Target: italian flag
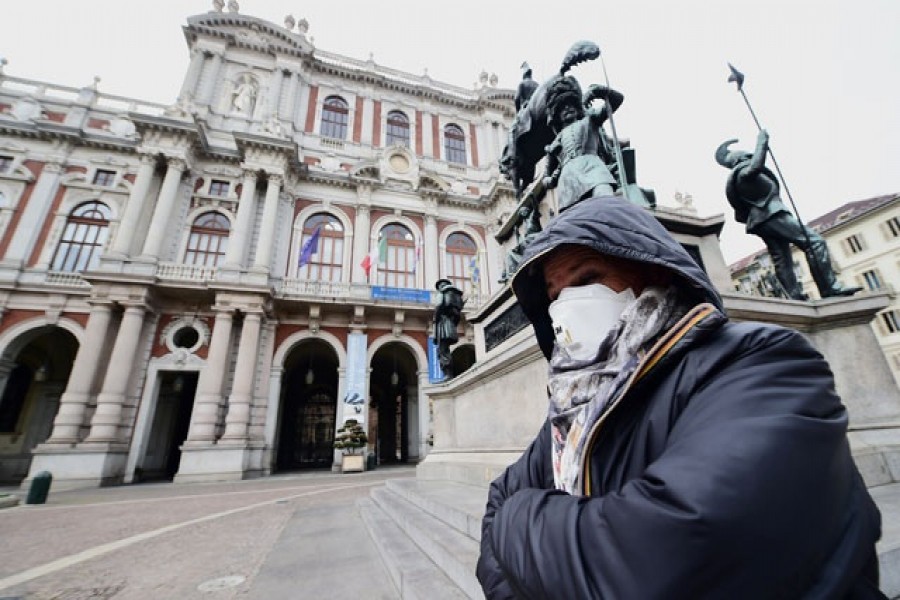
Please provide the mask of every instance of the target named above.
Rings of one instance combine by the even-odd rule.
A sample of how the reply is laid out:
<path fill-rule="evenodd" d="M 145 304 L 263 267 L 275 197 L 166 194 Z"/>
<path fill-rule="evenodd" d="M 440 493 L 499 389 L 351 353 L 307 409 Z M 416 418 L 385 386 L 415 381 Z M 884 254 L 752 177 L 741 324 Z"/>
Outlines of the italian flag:
<path fill-rule="evenodd" d="M 361 263 L 361 265 L 367 277 L 369 277 L 371 268 L 377 259 L 377 265 L 385 265 L 387 260 L 387 240 L 386 236 L 381 236 L 377 246 L 368 254 L 364 258 Z"/>

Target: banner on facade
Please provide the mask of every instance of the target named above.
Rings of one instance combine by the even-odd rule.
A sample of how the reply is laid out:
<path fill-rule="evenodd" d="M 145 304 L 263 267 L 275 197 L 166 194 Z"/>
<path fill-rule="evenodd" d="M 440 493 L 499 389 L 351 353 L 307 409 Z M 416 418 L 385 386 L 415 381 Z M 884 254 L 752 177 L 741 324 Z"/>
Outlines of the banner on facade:
<path fill-rule="evenodd" d="M 367 418 L 366 361 L 367 337 L 365 333 L 353 332 L 348 335 L 347 348 L 346 391 L 343 401 L 343 421 L 354 419 L 364 426 Z"/>
<path fill-rule="evenodd" d="M 408 288 L 398 288 L 382 286 L 371 286 L 371 296 L 373 300 L 392 300 L 396 301 L 427 304 L 431 303 L 431 290 L 424 290 Z"/>
<path fill-rule="evenodd" d="M 445 379 L 445 375 L 441 368 L 439 360 L 438 347 L 434 337 L 428 337 L 428 357 L 429 379 L 429 383 L 439 383 Z"/>

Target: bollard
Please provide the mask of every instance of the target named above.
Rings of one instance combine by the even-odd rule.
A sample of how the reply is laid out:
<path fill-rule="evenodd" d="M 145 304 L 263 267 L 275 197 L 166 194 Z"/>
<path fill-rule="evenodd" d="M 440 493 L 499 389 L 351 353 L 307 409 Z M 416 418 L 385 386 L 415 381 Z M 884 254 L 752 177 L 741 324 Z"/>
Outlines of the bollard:
<path fill-rule="evenodd" d="M 40 471 L 33 479 L 29 488 L 25 503 L 28 504 L 42 504 L 46 502 L 49 491 L 52 481 L 52 474 L 47 471 Z"/>

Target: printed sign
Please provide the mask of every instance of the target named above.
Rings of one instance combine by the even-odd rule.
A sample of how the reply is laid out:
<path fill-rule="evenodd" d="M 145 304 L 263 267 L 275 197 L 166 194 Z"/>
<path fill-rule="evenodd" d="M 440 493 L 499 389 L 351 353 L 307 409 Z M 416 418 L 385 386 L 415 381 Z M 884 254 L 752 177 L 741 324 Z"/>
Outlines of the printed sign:
<path fill-rule="evenodd" d="M 399 288 L 379 286 L 371 286 L 371 296 L 373 300 L 390 300 L 413 303 L 430 304 L 432 295 L 430 290 L 424 290 L 408 288 Z"/>
<path fill-rule="evenodd" d="M 432 383 L 437 383 L 442 381 L 445 379 L 445 375 L 440 366 L 437 343 L 433 337 L 428 337 L 428 352 L 429 382 Z"/>
<path fill-rule="evenodd" d="M 347 348 L 346 391 L 343 401 L 343 421 L 354 419 L 364 425 L 367 417 L 366 362 L 367 338 L 366 334 L 357 332 L 348 334 Z"/>

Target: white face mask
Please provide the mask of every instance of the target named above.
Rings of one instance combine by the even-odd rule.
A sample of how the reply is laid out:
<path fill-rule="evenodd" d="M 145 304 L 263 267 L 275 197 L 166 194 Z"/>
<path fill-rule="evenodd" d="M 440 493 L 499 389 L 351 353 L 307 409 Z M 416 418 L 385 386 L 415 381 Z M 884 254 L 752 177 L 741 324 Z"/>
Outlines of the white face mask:
<path fill-rule="evenodd" d="M 550 304 L 548 309 L 557 343 L 560 347 L 565 349 L 571 358 L 580 361 L 592 359 L 596 356 L 601 344 L 615 325 L 626 306 L 636 299 L 632 290 L 628 288 L 618 293 L 600 283 L 582 286 L 562 288 L 556 301 Z"/>

